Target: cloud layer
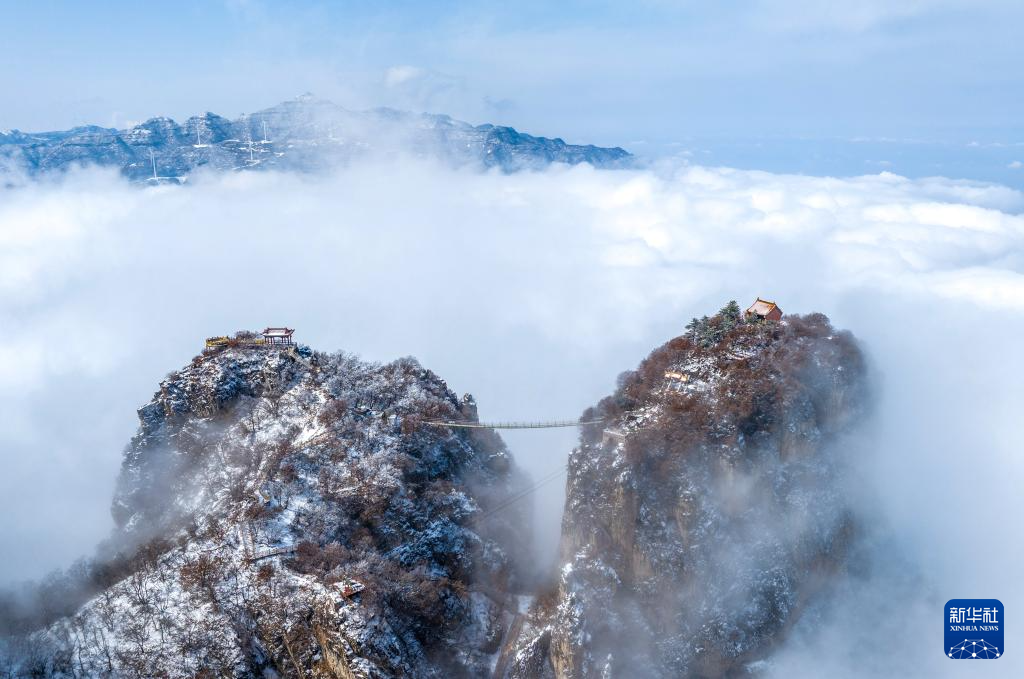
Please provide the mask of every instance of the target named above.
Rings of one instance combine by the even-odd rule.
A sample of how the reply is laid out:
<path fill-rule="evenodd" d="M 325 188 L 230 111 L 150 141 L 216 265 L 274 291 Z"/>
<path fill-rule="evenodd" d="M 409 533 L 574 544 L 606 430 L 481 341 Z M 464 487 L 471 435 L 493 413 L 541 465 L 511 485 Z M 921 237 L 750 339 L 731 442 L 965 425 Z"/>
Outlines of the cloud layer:
<path fill-rule="evenodd" d="M 0 365 L 0 490 L 8 507 L 0 521 L 0 540 L 8 547 L 0 581 L 38 575 L 87 551 L 108 529 L 107 507 L 122 448 L 135 429 L 134 410 L 148 400 L 162 375 L 187 362 L 208 335 L 278 324 L 296 326 L 298 339 L 323 350 L 344 349 L 381 361 L 412 353 L 456 388 L 476 394 L 484 419 L 571 418 L 612 389 L 615 378 L 696 316 L 712 312 L 728 299 L 774 298 L 786 312 L 822 311 L 864 340 L 883 382 L 876 442 L 864 454 L 863 470 L 873 502 L 910 562 L 918 565 L 938 598 L 989 596 L 1020 602 L 1021 550 L 999 524 L 1021 510 L 1016 420 L 1024 405 L 1019 339 L 1024 326 L 1024 195 L 1004 187 L 938 179 L 911 181 L 888 173 L 842 180 L 673 165 L 642 171 L 598 171 L 585 167 L 506 175 L 453 170 L 415 160 L 360 164 L 327 177 L 260 174 L 197 177 L 192 186 L 138 189 L 110 174 L 88 170 L 54 183 L 32 183 L 0 193 L 0 326 L 5 329 Z M 516 457 L 538 476 L 561 465 L 573 441 L 571 432 L 509 436 Z M 561 488 L 540 496 L 539 528 L 552 552 Z M 799 653 L 782 668 L 801 668 Z"/>

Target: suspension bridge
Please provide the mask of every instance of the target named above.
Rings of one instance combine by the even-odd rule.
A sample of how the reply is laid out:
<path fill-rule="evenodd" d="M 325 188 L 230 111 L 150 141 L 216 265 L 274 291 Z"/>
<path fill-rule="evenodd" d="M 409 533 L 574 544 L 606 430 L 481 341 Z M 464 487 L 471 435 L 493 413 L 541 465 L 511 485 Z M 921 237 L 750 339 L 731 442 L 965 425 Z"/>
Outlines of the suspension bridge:
<path fill-rule="evenodd" d="M 596 419 L 587 421 L 571 420 L 539 421 L 529 422 L 524 421 L 514 422 L 477 422 L 454 420 L 431 420 L 422 422 L 427 425 L 460 428 L 483 429 L 540 429 L 574 427 L 602 423 L 605 419 Z"/>

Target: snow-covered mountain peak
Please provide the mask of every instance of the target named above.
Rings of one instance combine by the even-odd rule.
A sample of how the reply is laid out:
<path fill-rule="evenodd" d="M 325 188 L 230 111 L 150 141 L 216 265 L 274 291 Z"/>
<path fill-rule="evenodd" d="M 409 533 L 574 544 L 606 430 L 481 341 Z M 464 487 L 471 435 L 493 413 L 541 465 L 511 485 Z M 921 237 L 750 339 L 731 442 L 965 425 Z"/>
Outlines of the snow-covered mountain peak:
<path fill-rule="evenodd" d="M 105 557 L 92 564 L 89 579 L 98 590 L 81 608 L 31 638 L 48 652 L 49 673 L 64 676 L 170 677 L 295 675 L 295 667 L 313 668 L 300 676 L 354 677 L 482 675 L 489 667 L 508 616 L 506 598 L 518 585 L 517 559 L 529 560 L 519 504 L 481 520 L 490 508 L 501 505 L 522 483 L 503 442 L 495 434 L 424 425 L 424 419 L 474 415 L 440 378 L 409 357 L 381 365 L 301 347 L 261 347 L 244 334 L 229 345 L 207 351 L 162 381 L 153 399 L 139 410 L 140 427 L 126 451 L 112 509 L 118 526 Z"/>
<path fill-rule="evenodd" d="M 32 174 L 62 171 L 77 165 L 114 166 L 132 180 L 181 181 L 199 168 L 222 171 L 249 170 L 317 171 L 376 154 L 432 158 L 460 166 L 497 167 L 507 171 L 541 168 L 553 163 L 588 163 L 598 167 L 620 167 L 629 163 L 631 155 L 622 149 L 568 144 L 561 140 L 536 137 L 509 128 L 464 123 L 443 115 L 413 113 L 383 108 L 355 112 L 327 100 L 308 94 L 232 120 L 211 113 L 190 117 L 181 125 L 166 117 L 156 117 L 125 130 L 90 127 L 61 131 L 0 136 L 0 160 L 12 161 Z"/>
<path fill-rule="evenodd" d="M 538 601 L 503 650 L 503 678 L 639 677 L 649 679 L 738 676 L 750 672 L 833 583 L 840 582 L 850 554 L 855 550 L 859 525 L 847 484 L 844 436 L 862 420 L 869 402 L 864 358 L 852 335 L 834 330 L 823 315 L 787 316 L 780 322 L 744 321 L 734 304 L 714 317 L 693 322 L 690 331 L 655 350 L 636 370 L 621 375 L 617 391 L 583 414 L 582 420 L 604 420 L 583 428 L 579 447 L 570 456 L 557 591 Z"/>

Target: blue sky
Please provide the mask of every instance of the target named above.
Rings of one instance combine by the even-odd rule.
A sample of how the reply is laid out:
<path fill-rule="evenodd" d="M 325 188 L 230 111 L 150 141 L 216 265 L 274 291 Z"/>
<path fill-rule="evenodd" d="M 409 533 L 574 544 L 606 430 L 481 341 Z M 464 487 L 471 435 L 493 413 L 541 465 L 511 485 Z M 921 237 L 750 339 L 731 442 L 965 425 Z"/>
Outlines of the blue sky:
<path fill-rule="evenodd" d="M 1020 112 L 1024 99 L 1024 3 L 1016 1 L 934 0 L 835 2 L 830 0 L 701 2 L 662 0 L 623 2 L 448 2 L 334 3 L 243 0 L 141 4 L 116 0 L 102 3 L 14 2 L 0 2 L 0 57 L 7 66 L 0 73 L 0 128 L 55 129 L 87 122 L 120 127 L 162 113 L 179 119 L 208 109 L 231 117 L 310 91 L 356 109 L 379 105 L 442 112 L 473 122 L 495 122 L 569 140 L 622 145 L 644 154 L 686 152 L 715 161 L 777 169 L 871 171 L 899 166 L 884 155 L 917 156 L 923 143 L 943 161 L 922 165 L 953 176 L 963 155 L 961 175 L 987 179 L 986 168 L 1012 179 L 1023 154 Z M 797 144 L 780 153 L 759 151 L 753 142 L 800 139 L 831 140 L 812 149 L 838 158 L 818 165 L 801 160 L 809 151 Z M 853 148 L 854 162 L 826 149 L 866 142 L 899 145 L 899 150 Z M 991 160 L 970 149 L 998 148 Z"/>

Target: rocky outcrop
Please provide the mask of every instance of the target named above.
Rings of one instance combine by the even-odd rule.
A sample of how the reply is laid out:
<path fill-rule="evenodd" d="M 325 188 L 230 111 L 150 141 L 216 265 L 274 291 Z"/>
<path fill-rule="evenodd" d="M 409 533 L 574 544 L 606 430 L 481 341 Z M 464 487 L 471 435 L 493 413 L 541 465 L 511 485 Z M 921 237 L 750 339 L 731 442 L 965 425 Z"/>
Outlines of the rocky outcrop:
<path fill-rule="evenodd" d="M 448 417 L 475 418 L 472 397 L 457 398 L 438 377 L 409 358 L 381 366 L 304 349 L 255 347 L 242 344 L 203 355 L 165 379 L 153 399 L 139 410 L 140 428 L 126 451 L 112 509 L 118 526 L 110 544 L 123 555 L 100 565 L 112 571 L 109 584 L 73 614 L 28 637 L 33 652 L 10 661 L 15 676 L 120 677 L 268 676 L 345 678 L 484 676 L 492 671 L 502 630 L 512 621 L 508 592 L 521 588 L 511 555 L 528 555 L 527 520 L 514 505 L 479 525 L 476 518 L 522 487 L 520 475 L 496 434 L 423 425 L 424 420 Z"/>
<path fill-rule="evenodd" d="M 112 508 L 117 528 L 107 548 L 111 555 L 84 568 L 91 594 L 12 640 L 0 639 L 0 664 L 11 676 L 122 677 L 265 676 L 360 679 L 392 677 L 496 677 L 514 679 L 729 677 L 752 674 L 808 607 L 842 576 L 861 530 L 846 483 L 846 440 L 864 417 L 869 400 L 864 357 L 853 338 L 820 315 L 786 317 L 782 322 L 744 322 L 733 304 L 656 350 L 635 370 L 621 375 L 616 391 L 583 414 L 580 444 L 570 455 L 559 568 L 538 592 L 523 580 L 531 562 L 522 477 L 494 431 L 428 425 L 447 418 L 478 419 L 472 396 L 456 397 L 441 379 L 409 358 L 382 365 L 301 348 L 252 346 L 242 336 L 169 375 L 139 414 L 140 426 L 125 453 Z"/>
<path fill-rule="evenodd" d="M 791 316 L 781 322 L 745 323 L 729 308 L 655 351 L 637 370 L 621 376 L 618 391 L 584 414 L 583 421 L 606 417 L 605 425 L 587 427 L 570 459 L 557 590 L 548 604 L 535 606 L 523 631 L 507 640 L 505 652 L 523 661 L 510 663 L 503 677 L 550 676 L 565 679 L 600 677 L 722 677 L 744 674 L 782 638 L 808 602 L 840 574 L 859 525 L 846 492 L 843 437 L 862 418 L 867 402 L 865 361 L 851 335 L 834 330 L 823 315 Z"/>

